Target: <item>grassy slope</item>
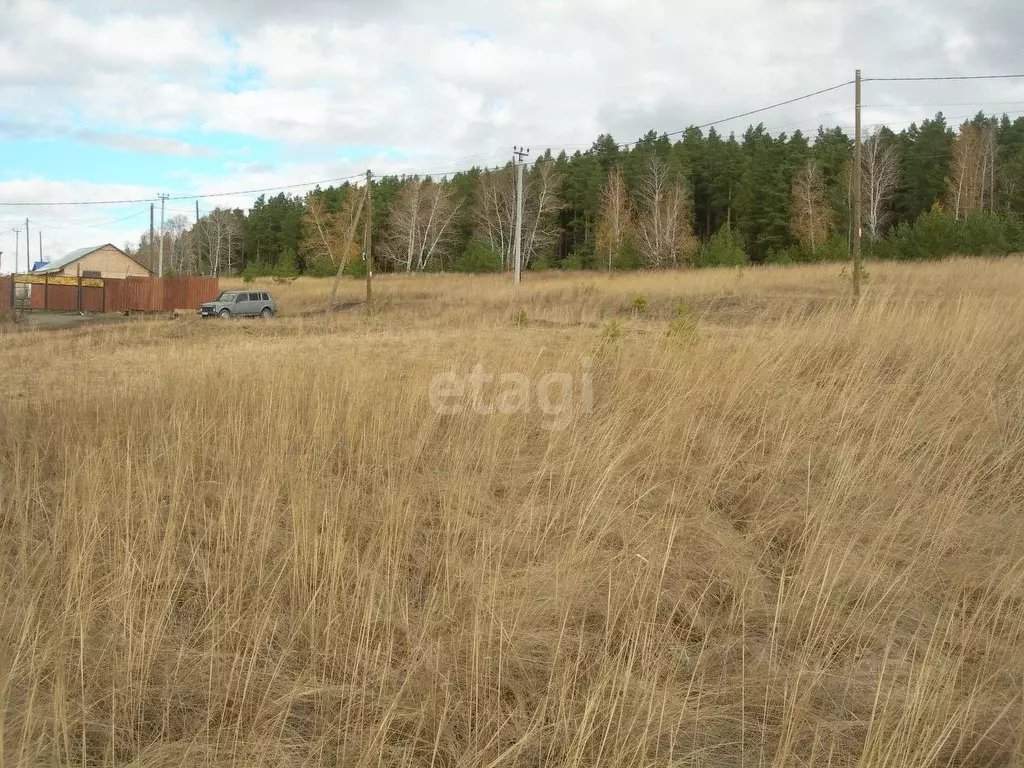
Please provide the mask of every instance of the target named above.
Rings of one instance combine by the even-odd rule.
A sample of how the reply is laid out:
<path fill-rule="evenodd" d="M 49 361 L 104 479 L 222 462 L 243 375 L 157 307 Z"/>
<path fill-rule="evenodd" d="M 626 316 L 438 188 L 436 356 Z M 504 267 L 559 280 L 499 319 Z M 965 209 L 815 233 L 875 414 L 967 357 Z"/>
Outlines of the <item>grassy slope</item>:
<path fill-rule="evenodd" d="M 519 294 L 495 277 L 377 278 L 378 312 L 316 315 L 330 285 L 310 280 L 273 288 L 285 313 L 275 321 L 202 322 L 192 317 L 54 332 L 0 334 L 0 544 L 0 753 L 8 764 L 554 766 L 1020 765 L 1024 755 L 1024 351 L 1023 262 L 875 266 L 865 299 L 855 309 L 835 266 L 619 277 L 529 275 Z M 541 413 L 438 415 L 428 401 L 430 379 L 445 370 L 578 374 L 592 357 L 593 410 L 576 410 L 564 431 L 547 430 Z M 362 284 L 346 281 L 344 299 L 360 298 Z M 632 311 L 638 292 L 649 308 Z"/>

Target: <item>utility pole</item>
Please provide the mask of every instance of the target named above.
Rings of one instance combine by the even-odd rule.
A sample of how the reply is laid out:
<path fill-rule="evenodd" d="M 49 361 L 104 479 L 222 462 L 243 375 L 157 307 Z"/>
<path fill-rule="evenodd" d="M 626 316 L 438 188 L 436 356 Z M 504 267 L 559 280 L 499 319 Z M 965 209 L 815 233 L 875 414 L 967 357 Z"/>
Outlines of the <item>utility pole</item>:
<path fill-rule="evenodd" d="M 42 235 L 41 230 L 37 230 L 38 236 L 38 252 L 37 257 L 40 262 L 44 261 L 43 260 L 42 249 Z"/>
<path fill-rule="evenodd" d="M 155 253 L 154 253 L 156 245 L 155 237 L 154 216 L 155 205 L 151 202 L 150 213 L 150 230 L 149 253 L 149 264 L 150 269 L 155 261 L 154 257 Z"/>
<path fill-rule="evenodd" d="M 165 203 L 168 198 L 167 193 L 160 193 L 159 197 L 161 201 L 160 238 L 158 262 L 158 276 L 163 277 L 163 256 L 164 246 L 165 224 Z"/>
<path fill-rule="evenodd" d="M 195 202 L 196 216 L 196 224 L 198 224 L 200 219 L 199 204 L 199 202 L 197 198 Z"/>
<path fill-rule="evenodd" d="M 16 246 L 14 264 L 12 274 L 17 273 L 18 265 L 20 257 L 20 228 L 16 228 L 14 229 L 16 236 Z"/>
<path fill-rule="evenodd" d="M 861 180 L 862 168 L 861 106 L 861 71 L 857 69 L 855 75 L 855 153 L 853 175 L 854 196 L 853 213 L 853 230 L 854 234 L 852 254 L 853 260 L 853 294 L 855 299 L 860 297 L 862 218 L 861 209 L 862 184 Z"/>
<path fill-rule="evenodd" d="M 367 187 L 360 199 L 346 234 L 342 250 L 339 259 L 339 264 L 327 305 L 327 310 L 331 311 L 334 307 L 338 289 L 353 244 L 353 240 L 363 207 L 366 202 L 369 191 Z M 259 258 L 259 251 L 257 251 L 257 261 Z"/>
<path fill-rule="evenodd" d="M 514 251 L 514 284 L 519 284 L 521 280 L 521 250 L 523 207 L 523 175 L 524 169 L 523 158 L 529 155 L 529 150 L 514 146 L 515 163 L 517 167 L 516 206 L 516 217 Z"/>
<path fill-rule="evenodd" d="M 373 270 L 372 247 L 372 173 L 369 169 L 366 173 L 367 188 L 366 192 L 367 208 L 364 226 L 364 237 L 363 239 L 367 271 L 366 282 L 366 302 L 368 307 L 372 300 L 372 276 Z"/>
<path fill-rule="evenodd" d="M 26 241 L 26 274 L 31 272 L 30 242 L 29 220 L 27 217 L 25 221 Z"/>

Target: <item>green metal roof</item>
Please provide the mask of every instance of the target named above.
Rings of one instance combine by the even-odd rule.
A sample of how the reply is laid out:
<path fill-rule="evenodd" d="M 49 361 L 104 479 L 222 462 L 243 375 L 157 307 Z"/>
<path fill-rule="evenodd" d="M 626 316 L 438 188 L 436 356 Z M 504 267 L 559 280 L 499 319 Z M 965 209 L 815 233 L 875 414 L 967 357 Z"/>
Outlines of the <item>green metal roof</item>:
<path fill-rule="evenodd" d="M 49 263 L 44 267 L 34 270 L 34 273 L 44 274 L 58 272 L 68 265 L 87 255 L 104 247 L 109 244 L 102 245 L 77 249 L 54 261 Z"/>

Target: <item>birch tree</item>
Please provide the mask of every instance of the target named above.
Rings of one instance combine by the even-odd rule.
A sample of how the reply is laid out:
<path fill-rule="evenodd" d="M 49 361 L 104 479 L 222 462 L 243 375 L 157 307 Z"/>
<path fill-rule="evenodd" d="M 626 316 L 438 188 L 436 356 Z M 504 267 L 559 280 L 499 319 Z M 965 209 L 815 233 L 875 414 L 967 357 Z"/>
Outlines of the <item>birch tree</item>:
<path fill-rule="evenodd" d="M 206 257 L 208 271 L 211 276 L 232 272 L 238 265 L 242 248 L 242 229 L 236 216 L 230 210 L 216 209 L 201 219 L 198 240 Z"/>
<path fill-rule="evenodd" d="M 615 167 L 609 172 L 602 191 L 597 228 L 596 246 L 598 254 L 603 260 L 607 260 L 608 270 L 612 269 L 613 259 L 619 252 L 633 228 L 633 213 L 623 175 L 619 168 Z"/>
<path fill-rule="evenodd" d="M 523 246 L 522 246 L 523 268 L 529 267 L 534 257 L 553 243 L 557 236 L 557 227 L 550 215 L 563 206 L 557 192 L 561 180 L 552 161 L 537 161 L 531 172 L 524 174 Z"/>
<path fill-rule="evenodd" d="M 317 264 L 331 271 L 339 270 L 349 261 L 354 258 L 359 258 L 360 248 L 354 239 L 349 239 L 348 235 L 361 211 L 365 194 L 363 190 L 353 188 L 345 198 L 339 211 L 335 212 L 328 211 L 322 196 L 314 193 L 307 195 L 303 223 L 303 236 L 301 248 L 307 264 Z M 346 240 L 349 244 L 348 252 L 344 253 Z"/>
<path fill-rule="evenodd" d="M 642 256 L 650 266 L 657 268 L 679 265 L 691 261 L 696 249 L 696 239 L 692 231 L 690 199 L 686 188 L 682 181 L 674 179 L 666 162 L 656 155 L 652 155 L 647 162 L 644 175 L 640 183 L 639 194 L 640 211 L 636 227 L 637 246 Z"/>
<path fill-rule="evenodd" d="M 496 253 L 500 254 L 503 268 L 509 268 L 513 265 L 516 209 L 516 169 L 511 164 L 502 169 L 486 173 L 481 176 L 476 216 L 478 234 Z M 557 191 L 561 181 L 552 161 L 537 161 L 529 172 L 524 171 L 522 242 L 522 267 L 527 267 L 538 253 L 553 242 L 558 232 L 550 215 L 562 206 Z"/>
<path fill-rule="evenodd" d="M 404 186 L 388 220 L 388 233 L 384 248 L 385 255 L 404 268 L 406 272 L 423 271 L 432 258 L 442 257 L 450 251 L 455 235 L 454 221 L 459 210 L 450 187 L 446 184 L 412 178 Z"/>
<path fill-rule="evenodd" d="M 828 204 L 823 176 L 817 162 L 810 160 L 794 176 L 792 195 L 793 199 L 791 227 L 794 235 L 805 250 L 812 254 L 827 241 L 832 225 L 832 212 Z"/>
<path fill-rule="evenodd" d="M 982 155 L 981 192 L 979 206 L 983 211 L 987 203 L 990 212 L 994 212 L 995 208 L 997 166 L 998 152 L 998 141 L 996 127 L 993 122 L 987 122 L 981 132 L 980 148 Z"/>
<path fill-rule="evenodd" d="M 998 147 L 995 127 L 990 121 L 980 127 L 973 124 L 963 124 L 953 146 L 953 154 L 947 193 L 948 205 L 958 220 L 975 210 L 995 210 Z"/>
<path fill-rule="evenodd" d="M 880 240 L 891 218 L 890 203 L 898 187 L 901 169 L 898 155 L 891 141 L 880 129 L 876 129 L 862 144 L 862 194 L 864 203 L 863 216 L 863 225 L 873 240 Z"/>
<path fill-rule="evenodd" d="M 477 232 L 501 258 L 502 267 L 507 269 L 511 263 L 513 254 L 513 244 L 516 209 L 514 167 L 509 165 L 502 169 L 481 174 L 476 212 Z"/>

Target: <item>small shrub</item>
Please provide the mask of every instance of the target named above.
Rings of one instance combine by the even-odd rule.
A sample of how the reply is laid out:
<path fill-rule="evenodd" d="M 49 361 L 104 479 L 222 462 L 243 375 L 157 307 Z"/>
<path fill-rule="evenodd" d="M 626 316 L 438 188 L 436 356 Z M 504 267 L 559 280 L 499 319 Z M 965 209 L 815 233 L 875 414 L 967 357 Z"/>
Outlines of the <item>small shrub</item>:
<path fill-rule="evenodd" d="M 784 265 L 788 265 L 800 260 L 800 256 L 798 249 L 790 248 L 771 248 L 766 255 L 765 262 L 771 264 Z"/>
<path fill-rule="evenodd" d="M 515 327 L 525 327 L 528 323 L 528 317 L 525 309 L 520 309 L 512 316 L 512 322 Z"/>
<path fill-rule="evenodd" d="M 502 268 L 501 256 L 491 248 L 489 244 L 481 240 L 474 240 L 469 246 L 452 264 L 453 271 L 468 273 L 480 273 L 499 272 Z"/>
<path fill-rule="evenodd" d="M 533 259 L 528 267 L 530 271 L 537 272 L 546 271 L 552 269 L 552 259 L 546 254 L 539 255 Z"/>
<path fill-rule="evenodd" d="M 613 270 L 637 270 L 642 266 L 642 262 L 640 254 L 631 238 L 626 240 L 613 256 L 611 265 Z"/>
<path fill-rule="evenodd" d="M 699 266 L 738 266 L 747 263 L 747 259 L 742 234 L 736 229 L 727 225 L 721 228 L 713 235 L 711 239 L 698 253 L 697 261 Z"/>
<path fill-rule="evenodd" d="M 608 357 L 618 346 L 623 336 L 622 327 L 618 321 L 613 320 L 606 323 L 602 326 L 596 355 L 600 358 Z"/>
<path fill-rule="evenodd" d="M 560 266 L 562 270 L 571 271 L 582 271 L 584 268 L 584 263 L 582 254 L 575 252 L 563 259 Z"/>
<path fill-rule="evenodd" d="M 1014 215 L 975 211 L 960 219 L 936 205 L 932 210 L 920 215 L 914 223 L 903 222 L 892 228 L 884 239 L 866 244 L 864 249 L 874 258 L 896 260 L 936 260 L 959 254 L 976 256 L 1005 255 L 1022 247 L 1022 233 L 1020 220 Z"/>
<path fill-rule="evenodd" d="M 307 263 L 306 266 L 305 274 L 312 277 L 322 278 L 333 277 L 337 275 L 337 265 L 326 258 L 320 258 Z"/>
<path fill-rule="evenodd" d="M 853 263 L 849 265 L 843 266 L 840 273 L 840 279 L 853 283 Z M 870 274 L 863 260 L 861 261 L 859 271 L 861 284 L 869 283 L 870 278 Z"/>
<path fill-rule="evenodd" d="M 366 277 L 368 271 L 367 266 L 367 262 L 359 257 L 349 259 L 343 271 L 343 275 L 357 279 L 361 279 Z"/>
<path fill-rule="evenodd" d="M 669 321 L 666 333 L 670 340 L 677 341 L 687 341 L 693 338 L 697 329 L 697 322 L 693 315 L 692 311 L 688 304 L 681 298 L 677 303 L 672 317 Z"/>
<path fill-rule="evenodd" d="M 666 334 L 669 339 L 675 341 L 687 341 L 691 339 L 696 331 L 696 324 L 691 318 L 686 318 L 674 317 L 669 320 Z"/>
<path fill-rule="evenodd" d="M 842 262 L 851 260 L 851 252 L 846 238 L 838 234 L 833 234 L 825 244 L 816 249 L 814 256 L 816 261 L 831 262 Z"/>
<path fill-rule="evenodd" d="M 246 265 L 242 274 L 243 282 L 250 283 L 259 278 L 267 277 L 271 274 L 272 270 L 270 266 L 260 261 L 253 261 Z"/>
<path fill-rule="evenodd" d="M 636 313 L 644 313 L 648 308 L 648 302 L 645 296 L 641 294 L 637 294 L 634 298 L 632 303 L 633 309 Z"/>
<path fill-rule="evenodd" d="M 272 276 L 275 282 L 280 283 L 288 283 L 294 281 L 299 275 L 296 252 L 289 248 L 282 253 L 280 258 L 273 270 Z"/>
<path fill-rule="evenodd" d="M 904 258 L 940 259 L 960 250 L 960 241 L 957 222 L 953 215 L 936 208 L 920 216 L 914 224 L 909 245 L 909 252 Z"/>

